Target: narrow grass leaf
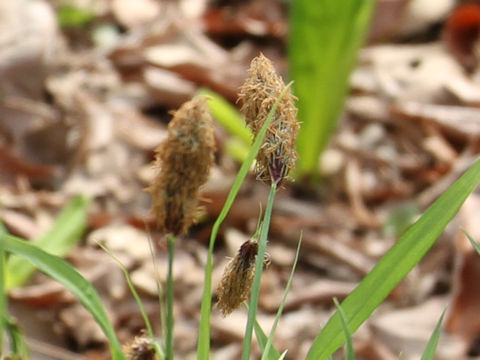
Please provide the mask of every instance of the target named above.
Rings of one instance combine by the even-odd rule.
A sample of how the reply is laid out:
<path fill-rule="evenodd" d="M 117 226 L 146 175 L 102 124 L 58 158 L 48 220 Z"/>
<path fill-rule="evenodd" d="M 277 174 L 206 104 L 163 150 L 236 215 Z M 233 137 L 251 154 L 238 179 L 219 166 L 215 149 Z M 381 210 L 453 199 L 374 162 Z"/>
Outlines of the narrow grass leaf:
<path fill-rule="evenodd" d="M 213 226 L 210 238 L 209 247 L 205 269 L 205 274 L 204 285 L 201 308 L 201 314 L 199 330 L 199 335 L 197 347 L 197 360 L 205 360 L 209 359 L 210 345 L 210 328 L 212 275 L 213 265 L 213 249 L 219 229 L 229 212 L 244 180 L 246 177 L 257 155 L 267 131 L 268 127 L 271 122 L 277 108 L 280 100 L 289 89 L 292 84 L 292 82 L 286 86 L 273 106 L 266 119 L 264 124 L 256 137 L 251 149 L 247 158 L 240 168 L 221 211 Z"/>
<path fill-rule="evenodd" d="M 366 320 L 394 288 L 423 257 L 435 242 L 446 226 L 457 212 L 467 197 L 480 181 L 480 160 L 478 160 L 426 210 L 423 215 L 415 224 L 411 226 L 397 242 L 382 258 L 374 268 L 342 303 L 342 307 L 348 319 L 349 328 L 353 333 Z M 334 353 L 344 342 L 340 318 L 337 311 L 319 334 L 312 345 L 306 359 L 311 360 L 322 360 Z"/>
<path fill-rule="evenodd" d="M 92 315 L 103 331 L 108 339 L 111 350 L 113 360 L 126 360 L 121 350 L 121 346 L 117 338 L 113 327 L 109 319 L 99 296 L 94 287 L 67 262 L 42 250 L 35 245 L 31 243 L 7 234 L 5 242 L 5 250 L 23 258 L 27 260 L 37 268 L 52 278 L 63 284 L 66 288 L 72 292 L 83 305 Z"/>
<path fill-rule="evenodd" d="M 480 244 L 478 244 L 468 232 L 464 229 L 462 229 L 462 230 L 467 237 L 471 244 L 479 255 L 480 255 Z"/>
<path fill-rule="evenodd" d="M 218 94 L 210 90 L 204 88 L 199 91 L 199 94 L 207 97 L 207 103 L 212 114 L 215 120 L 225 128 L 230 134 L 235 136 L 242 140 L 244 144 L 250 146 L 252 142 L 253 135 L 249 128 L 245 126 L 245 122 L 242 116 L 236 108 Z"/>
<path fill-rule="evenodd" d="M 78 196 L 73 199 L 62 211 L 58 216 L 52 228 L 38 239 L 34 241 L 35 246 L 53 255 L 61 257 L 66 255 L 81 238 L 86 226 L 87 218 L 86 209 L 90 201 L 84 197 Z M 11 256 L 8 261 L 6 275 L 6 290 L 23 285 L 36 269 L 26 260 L 16 256 Z"/>
<path fill-rule="evenodd" d="M 346 348 L 345 359 L 348 360 L 356 360 L 355 354 L 354 352 L 352 339 L 351 334 L 348 328 L 348 324 L 345 313 L 344 312 L 341 306 L 336 298 L 333 299 L 333 300 L 338 312 L 340 316 L 342 326 L 346 341 Z"/>
<path fill-rule="evenodd" d="M 423 354 L 421 360 L 434 360 L 437 347 L 440 336 L 442 323 L 446 312 L 446 308 L 442 313 L 442 314 L 433 332 L 431 337 L 428 342 Z"/>
<path fill-rule="evenodd" d="M 5 325 L 6 325 L 5 329 L 10 339 L 11 348 L 12 360 L 18 359 L 20 360 L 24 360 L 30 359 L 30 354 L 29 349 L 24 336 L 21 330 L 14 319 L 7 317 L 5 320 Z M 9 357 L 5 358 L 9 360 Z"/>
<path fill-rule="evenodd" d="M 285 359 L 287 354 L 288 350 L 285 350 L 278 359 L 278 360 L 282 360 Z"/>
<path fill-rule="evenodd" d="M 296 0 L 291 2 L 289 49 L 290 73 L 295 82 L 294 92 L 298 99 L 298 119 L 302 124 L 297 143 L 299 158 L 297 169 L 299 175 L 309 175 L 316 173 L 319 155 L 326 145 L 331 134 L 335 127 L 343 107 L 344 100 L 348 89 L 348 78 L 356 62 L 357 52 L 363 41 L 376 0 L 350 1 L 326 0 Z"/>
<path fill-rule="evenodd" d="M 269 355 L 272 348 L 273 341 L 280 318 L 281 318 L 286 301 L 288 293 L 289 293 L 298 260 L 302 239 L 302 235 L 301 235 L 298 243 L 294 260 L 289 278 L 287 282 L 285 290 L 278 310 L 268 338 L 268 341 L 264 348 L 262 348 L 263 355 L 262 356 L 262 360 L 270 359 Z"/>
<path fill-rule="evenodd" d="M 0 221 L 0 357 L 3 353 L 3 339 L 5 324 L 7 317 L 7 308 L 8 304 L 7 293 L 5 290 L 5 253 L 4 244 L 6 233 L 4 225 Z"/>
<path fill-rule="evenodd" d="M 267 201 L 264 218 L 261 227 L 260 239 L 258 241 L 258 251 L 256 259 L 254 279 L 253 281 L 250 298 L 247 324 L 243 341 L 242 360 L 247 360 L 250 358 L 251 350 L 251 345 L 253 326 L 256 320 L 256 315 L 260 291 L 261 278 L 263 271 L 264 258 L 266 250 L 267 240 L 270 225 L 272 210 L 277 188 L 276 184 L 272 183 Z"/>
<path fill-rule="evenodd" d="M 254 326 L 254 327 L 256 338 L 261 349 L 263 354 L 262 359 L 266 356 L 266 359 L 271 360 L 275 360 L 279 359 L 281 355 L 280 354 L 273 346 L 271 346 L 267 354 L 265 351 L 268 340 L 268 338 L 256 320 Z"/>
<path fill-rule="evenodd" d="M 153 342 L 154 347 L 156 352 L 159 359 L 164 359 L 165 357 L 163 350 L 159 344 L 155 340 L 155 334 L 152 326 L 142 301 L 132 281 L 129 273 L 126 267 L 116 255 L 102 243 L 98 242 L 97 243 L 117 264 L 123 273 L 130 291 L 134 298 L 136 302 L 145 324 L 148 333 Z"/>

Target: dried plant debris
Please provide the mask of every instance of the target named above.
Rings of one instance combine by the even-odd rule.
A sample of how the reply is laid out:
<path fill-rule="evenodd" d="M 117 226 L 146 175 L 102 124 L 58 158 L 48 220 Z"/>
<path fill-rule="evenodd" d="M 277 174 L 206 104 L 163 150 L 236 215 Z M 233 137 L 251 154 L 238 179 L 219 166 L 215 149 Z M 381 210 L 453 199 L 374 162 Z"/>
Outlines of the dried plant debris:
<path fill-rule="evenodd" d="M 184 234 L 195 220 L 198 207 L 198 194 L 200 186 L 207 181 L 211 167 L 214 161 L 215 142 L 212 121 L 205 99 L 201 97 L 196 97 L 186 103 L 176 112 L 168 127 L 168 137 L 156 150 L 156 166 L 160 169 L 147 191 L 151 193 L 153 200 L 153 206 L 152 210 L 156 218 L 159 229 L 167 233 L 178 235 Z"/>
<path fill-rule="evenodd" d="M 294 168 L 297 156 L 295 145 L 299 125 L 296 119 L 297 110 L 294 104 L 295 97 L 288 91 L 282 98 L 269 127 L 263 144 L 257 156 L 256 171 L 259 179 L 267 183 L 272 182 L 278 185 L 287 177 L 290 170 Z M 281 77 L 277 75 L 271 61 L 261 54 L 252 60 L 248 73 L 248 77 L 240 90 L 239 99 L 242 103 L 241 111 L 245 116 L 246 122 L 256 136 L 257 135 L 265 121 L 270 110 L 286 86 Z"/>

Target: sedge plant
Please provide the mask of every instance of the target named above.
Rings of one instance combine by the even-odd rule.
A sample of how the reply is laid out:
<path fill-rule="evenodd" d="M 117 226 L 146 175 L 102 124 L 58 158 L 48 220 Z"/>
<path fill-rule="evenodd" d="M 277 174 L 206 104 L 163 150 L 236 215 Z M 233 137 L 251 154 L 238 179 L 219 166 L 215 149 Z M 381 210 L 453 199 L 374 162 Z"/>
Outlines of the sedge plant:
<path fill-rule="evenodd" d="M 289 92 L 289 85 L 285 86 L 275 73 L 269 61 L 260 56 L 253 62 L 249 76 L 257 79 L 256 91 L 249 95 L 248 79 L 242 91 L 242 107 L 247 120 L 251 111 L 257 123 L 247 122 L 255 136 L 252 147 L 240 169 L 221 212 L 212 229 L 206 264 L 197 349 L 197 358 L 201 360 L 210 358 L 210 317 L 212 309 L 212 285 L 213 249 L 220 225 L 227 215 L 256 157 L 257 177 L 270 185 L 270 192 L 258 239 L 252 238 L 238 254 L 237 263 L 229 268 L 242 269 L 246 283 L 237 278 L 232 280 L 227 268 L 222 288 L 234 284 L 248 285 L 241 292 L 240 302 L 222 297 L 226 305 L 216 305 L 225 315 L 249 296 L 248 317 L 242 354 L 243 359 L 250 358 L 253 329 L 262 348 L 264 360 L 284 358 L 286 353 L 280 353 L 272 344 L 275 326 L 267 337 L 256 321 L 256 314 L 269 227 L 276 191 L 293 168 L 296 155 L 290 146 L 296 139 L 281 137 L 294 135 L 298 127 L 288 119 L 297 112 L 292 105 L 294 98 Z M 400 238 L 371 271 L 339 306 L 343 310 L 335 312 L 314 340 L 307 355 L 306 360 L 328 359 L 346 340 L 345 332 L 352 333 L 367 319 L 393 289 L 424 256 L 459 209 L 467 197 L 480 181 L 480 160 L 477 160 L 451 187 L 444 192 Z M 198 136 L 207 131 L 207 125 L 182 133 L 187 125 L 182 125 L 174 131 L 176 125 L 172 124 L 169 130 L 170 147 L 162 144 L 156 153 L 161 162 L 156 184 L 148 188 L 154 198 L 153 207 L 159 226 L 167 235 L 167 244 L 169 255 L 169 271 L 167 283 L 167 330 L 164 352 L 158 352 L 167 359 L 173 359 L 173 269 L 175 237 L 183 235 L 194 220 L 198 188 L 206 179 L 206 174 L 201 175 L 195 170 L 197 185 L 195 189 L 183 183 L 192 167 L 185 169 L 180 162 L 196 160 L 194 165 L 198 165 L 193 149 L 201 152 L 202 146 L 186 140 L 186 136 Z M 135 351 L 143 350 L 146 355 L 151 355 L 150 341 L 140 337 L 133 342 L 132 347 L 122 348 L 96 290 L 70 264 L 36 245 L 0 231 L 0 254 L 9 253 L 23 259 L 66 286 L 91 313 L 108 338 L 113 360 L 122 360 L 136 356 Z M 174 114 L 174 118 L 199 108 L 203 109 L 195 117 L 197 125 L 202 123 L 197 117 L 207 117 L 203 100 L 195 100 Z M 176 160 L 170 167 L 183 175 L 177 179 L 168 177 L 162 178 L 162 171 L 167 168 L 170 157 Z M 6 321 L 6 288 L 0 288 L 3 299 L 0 303 L 4 329 L 9 327 Z M 210 165 L 214 146 L 208 143 L 206 152 L 201 155 Z M 189 146 L 185 153 L 168 151 L 175 142 L 180 142 L 179 148 Z M 246 105 L 251 99 L 261 105 L 250 108 Z M 67 224 L 77 213 L 70 213 L 69 217 L 62 218 Z M 272 86 L 279 85 L 279 89 L 263 88 L 257 84 Z M 261 77 L 266 75 L 275 77 L 271 83 Z M 430 349 L 434 348 L 437 340 L 433 340 Z"/>

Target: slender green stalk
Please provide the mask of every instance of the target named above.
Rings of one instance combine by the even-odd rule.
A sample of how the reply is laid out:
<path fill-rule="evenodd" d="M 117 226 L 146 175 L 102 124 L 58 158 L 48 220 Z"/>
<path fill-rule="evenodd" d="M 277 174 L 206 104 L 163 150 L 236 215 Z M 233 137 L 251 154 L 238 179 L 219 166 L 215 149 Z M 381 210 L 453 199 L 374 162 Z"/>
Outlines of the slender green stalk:
<path fill-rule="evenodd" d="M 286 301 L 291 285 L 295 271 L 299 256 L 299 253 L 302 241 L 302 233 L 297 246 L 295 257 L 287 284 L 278 310 L 275 319 L 274 324 L 273 324 L 264 350 L 263 351 L 262 360 L 266 360 L 269 358 L 270 352 L 278 323 L 281 318 Z"/>
<path fill-rule="evenodd" d="M 197 349 L 197 360 L 205 360 L 209 359 L 210 345 L 210 326 L 211 304 L 212 279 L 213 261 L 213 250 L 217 235 L 221 225 L 230 210 L 244 180 L 246 177 L 253 162 L 256 157 L 265 137 L 267 131 L 281 99 L 293 83 L 291 81 L 282 92 L 270 111 L 260 131 L 256 137 L 251 149 L 246 160 L 242 165 L 232 186 L 222 209 L 212 228 L 210 238 L 209 247 L 205 269 L 205 273 L 204 286 L 201 307 L 201 317 L 200 321 L 198 342 Z"/>
<path fill-rule="evenodd" d="M 5 250 L 4 245 L 5 229 L 2 223 L 0 223 L 0 358 L 3 354 L 3 339 L 5 324 L 7 316 L 7 294 L 5 290 Z"/>
<path fill-rule="evenodd" d="M 174 326 L 173 306 L 174 300 L 174 288 L 173 271 L 173 267 L 175 248 L 175 239 L 174 235 L 170 234 L 167 237 L 168 259 L 168 271 L 166 295 L 167 311 L 167 322 L 166 345 L 166 356 L 167 360 L 173 360 L 174 356 L 173 340 Z"/>
<path fill-rule="evenodd" d="M 274 199 L 276 194 L 277 187 L 275 183 L 272 183 L 267 203 L 259 241 L 258 252 L 256 260 L 255 273 L 250 300 L 247 325 L 244 338 L 242 354 L 242 360 L 248 360 L 250 356 L 252 335 L 254 325 L 256 318 L 260 288 L 261 277 L 263 272 L 263 263 L 266 250 L 267 240 L 272 212 Z"/>
<path fill-rule="evenodd" d="M 132 281 L 129 273 L 127 269 L 118 257 L 109 249 L 103 244 L 99 242 L 96 243 L 116 262 L 122 271 L 124 275 L 131 293 L 133 295 L 145 324 L 148 334 L 153 341 L 155 338 L 155 334 L 153 328 L 149 319 L 142 301 Z M 164 359 L 165 355 L 161 347 L 154 341 L 154 346 L 157 354 L 160 359 Z"/>

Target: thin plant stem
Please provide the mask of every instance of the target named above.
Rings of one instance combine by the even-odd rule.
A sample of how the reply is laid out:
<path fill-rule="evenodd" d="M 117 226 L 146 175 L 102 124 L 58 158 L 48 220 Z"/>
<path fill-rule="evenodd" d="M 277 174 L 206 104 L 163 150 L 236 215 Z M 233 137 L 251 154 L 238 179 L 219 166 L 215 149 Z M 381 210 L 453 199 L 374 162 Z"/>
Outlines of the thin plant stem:
<path fill-rule="evenodd" d="M 252 334 L 255 321 L 260 289 L 261 275 L 262 277 L 264 257 L 266 250 L 267 240 L 272 212 L 274 200 L 276 193 L 277 187 L 275 183 L 272 183 L 267 203 L 259 241 L 258 252 L 256 260 L 255 272 L 249 306 L 248 319 L 244 339 L 242 354 L 242 360 L 248 360 L 250 356 L 251 348 Z"/>
<path fill-rule="evenodd" d="M 281 318 L 286 301 L 291 285 L 298 261 L 301 244 L 302 243 L 303 233 L 301 233 L 299 241 L 297 247 L 294 261 L 292 267 L 289 279 L 288 279 L 282 299 L 273 324 L 269 334 L 268 340 L 265 346 L 261 360 L 266 360 L 268 358 L 278 324 L 278 323 Z"/>
<path fill-rule="evenodd" d="M 174 323 L 173 314 L 174 292 L 173 270 L 173 266 L 175 249 L 175 236 L 169 233 L 167 237 L 168 259 L 168 271 L 166 295 L 167 311 L 167 322 L 166 345 L 166 360 L 173 360 L 174 356 L 173 347 L 173 337 Z"/>
<path fill-rule="evenodd" d="M 145 324 L 148 333 L 151 339 L 155 339 L 155 334 L 153 328 L 149 319 L 142 301 L 132 281 L 129 273 L 126 267 L 116 255 L 102 243 L 98 242 L 96 243 L 117 263 L 123 273 L 126 280 L 131 293 L 133 295 Z M 154 345 L 156 352 L 160 359 L 164 359 L 165 355 L 163 351 L 159 345 L 154 341 Z"/>
<path fill-rule="evenodd" d="M 209 242 L 209 246 L 205 268 L 205 274 L 203 292 L 201 307 L 201 315 L 197 348 L 197 360 L 205 360 L 209 359 L 210 353 L 210 327 L 211 305 L 212 272 L 213 268 L 213 250 L 218 232 L 223 221 L 227 216 L 240 189 L 241 185 L 246 177 L 251 166 L 263 142 L 266 133 L 281 99 L 291 86 L 293 82 L 290 82 L 282 92 L 270 111 L 260 131 L 257 135 L 247 158 L 243 163 L 231 188 L 224 205 L 212 228 Z"/>
<path fill-rule="evenodd" d="M 5 252 L 4 245 L 5 229 L 2 223 L 0 223 L 0 357 L 3 353 L 3 337 L 6 319 L 7 317 L 7 294 L 5 290 Z"/>
<path fill-rule="evenodd" d="M 151 234 L 150 228 L 146 222 L 144 222 L 145 228 L 149 234 L 148 238 L 148 242 L 151 256 L 152 263 L 154 267 L 154 273 L 156 282 L 157 290 L 157 294 L 160 312 L 161 333 L 164 337 L 167 332 L 166 327 L 166 312 L 164 298 L 164 290 L 162 286 L 159 274 L 160 274 L 158 264 L 156 253 L 156 249 L 152 239 Z M 161 356 L 159 355 L 161 360 L 165 359 L 165 355 L 159 344 L 155 342 L 156 349 L 159 348 L 161 352 Z M 159 351 L 156 352 L 159 354 Z"/>

